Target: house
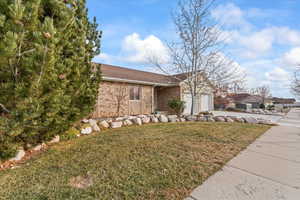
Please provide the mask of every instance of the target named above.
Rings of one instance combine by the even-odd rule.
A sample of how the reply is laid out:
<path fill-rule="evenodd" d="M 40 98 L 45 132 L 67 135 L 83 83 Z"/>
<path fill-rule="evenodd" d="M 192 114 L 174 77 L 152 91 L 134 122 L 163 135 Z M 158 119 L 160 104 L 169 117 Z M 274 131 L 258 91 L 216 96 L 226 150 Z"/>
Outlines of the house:
<path fill-rule="evenodd" d="M 229 94 L 225 97 L 220 96 L 215 98 L 215 107 L 217 107 L 221 109 L 231 108 L 235 108 L 245 110 L 256 108 L 259 108 L 261 103 L 263 102 L 263 98 L 257 95 L 253 95 L 246 93 L 237 93 L 239 94 L 231 93 L 233 94 Z"/>
<path fill-rule="evenodd" d="M 111 117 L 129 115 L 150 114 L 158 111 L 162 111 L 172 113 L 172 111 L 168 106 L 168 101 L 172 99 L 179 99 L 186 102 L 186 107 L 184 111 L 185 114 L 190 114 L 191 106 L 191 96 L 187 90 L 186 87 L 184 75 L 180 74 L 179 75 L 169 76 L 161 74 L 131 69 L 115 66 L 103 64 L 96 64 L 101 68 L 102 76 L 102 81 L 100 85 L 98 99 L 93 117 L 97 118 L 106 117 Z M 208 84 L 204 91 L 196 98 L 195 107 L 195 113 L 200 113 L 198 112 L 213 110 L 213 87 Z"/>
<path fill-rule="evenodd" d="M 292 104 L 296 103 L 296 99 L 292 98 L 280 98 L 274 97 L 272 98 L 273 104 Z"/>

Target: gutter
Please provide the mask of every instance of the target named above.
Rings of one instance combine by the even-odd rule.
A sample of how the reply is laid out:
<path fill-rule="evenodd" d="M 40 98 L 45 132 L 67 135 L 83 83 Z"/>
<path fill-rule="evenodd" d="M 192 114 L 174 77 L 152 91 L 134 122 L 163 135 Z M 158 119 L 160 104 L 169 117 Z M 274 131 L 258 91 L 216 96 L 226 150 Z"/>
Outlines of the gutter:
<path fill-rule="evenodd" d="M 102 80 L 106 81 L 117 82 L 131 83 L 144 85 L 159 86 L 171 87 L 172 86 L 177 86 L 180 84 L 169 83 L 171 84 L 165 83 L 159 83 L 144 81 L 132 80 L 126 79 L 116 78 L 104 76 L 103 75 Z"/>

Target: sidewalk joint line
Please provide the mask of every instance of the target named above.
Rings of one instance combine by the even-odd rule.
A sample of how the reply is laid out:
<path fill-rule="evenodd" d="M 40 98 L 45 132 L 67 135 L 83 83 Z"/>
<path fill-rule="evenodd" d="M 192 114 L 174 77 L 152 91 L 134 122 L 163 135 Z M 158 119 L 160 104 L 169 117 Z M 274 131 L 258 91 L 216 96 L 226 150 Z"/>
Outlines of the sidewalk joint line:
<path fill-rule="evenodd" d="M 270 178 L 257 174 L 244 169 L 242 169 L 238 167 L 231 165 L 226 164 L 225 166 L 228 167 L 236 169 L 247 173 L 261 178 L 266 179 L 273 182 L 289 187 L 295 189 L 300 190 L 300 187 L 296 186 L 294 186 L 278 181 L 271 178 Z"/>
<path fill-rule="evenodd" d="M 249 148 L 246 150 L 252 152 L 259 154 L 260 154 L 271 157 L 279 159 L 288 161 L 296 163 L 300 163 L 300 161 L 287 159 L 279 156 L 275 156 L 267 153 L 257 152 L 259 151 L 252 150 Z"/>

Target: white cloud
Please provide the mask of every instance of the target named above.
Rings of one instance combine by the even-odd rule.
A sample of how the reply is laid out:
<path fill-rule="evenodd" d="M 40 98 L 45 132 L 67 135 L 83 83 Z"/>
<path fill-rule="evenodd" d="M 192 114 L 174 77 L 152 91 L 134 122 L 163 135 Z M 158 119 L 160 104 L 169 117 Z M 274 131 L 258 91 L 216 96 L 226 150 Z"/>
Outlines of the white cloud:
<path fill-rule="evenodd" d="M 272 71 L 269 72 L 266 72 L 265 75 L 267 79 L 267 80 L 272 81 L 276 81 L 277 83 L 277 81 L 285 84 L 289 82 L 291 80 L 290 73 L 283 69 L 279 67 L 274 68 Z"/>
<path fill-rule="evenodd" d="M 283 55 L 282 61 L 284 65 L 291 66 L 296 66 L 300 65 L 300 47 L 298 47 L 291 49 L 291 50 Z"/>
<path fill-rule="evenodd" d="M 141 39 L 139 34 L 135 33 L 132 34 L 127 36 L 126 36 L 123 42 L 122 47 L 123 52 L 126 54 L 125 59 L 126 61 L 134 63 L 146 63 L 150 60 L 149 59 L 154 57 L 154 58 L 158 59 L 160 63 L 165 63 L 168 61 L 169 57 L 168 49 L 166 48 L 160 39 L 153 35 L 147 36 L 146 38 L 142 39 Z"/>
<path fill-rule="evenodd" d="M 234 27 L 236 26 L 241 27 L 245 29 L 249 29 L 251 28 L 251 24 L 247 22 L 247 21 L 244 17 L 244 12 L 238 7 L 235 4 L 231 3 L 227 3 L 229 4 L 221 5 L 220 5 L 211 12 L 212 17 L 218 21 L 223 25 L 229 27 Z"/>

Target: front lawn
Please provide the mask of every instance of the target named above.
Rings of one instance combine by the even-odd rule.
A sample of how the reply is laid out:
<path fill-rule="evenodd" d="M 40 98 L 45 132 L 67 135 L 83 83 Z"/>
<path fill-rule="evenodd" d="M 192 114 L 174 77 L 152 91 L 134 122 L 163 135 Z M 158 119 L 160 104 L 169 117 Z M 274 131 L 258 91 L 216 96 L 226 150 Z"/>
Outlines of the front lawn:
<path fill-rule="evenodd" d="M 44 153 L 18 168 L 0 172 L 0 199 L 39 200 L 74 199 L 82 200 L 95 199 L 107 200 L 140 199 L 182 199 L 211 175 L 268 129 L 270 126 L 232 123 L 201 123 L 150 124 L 138 127 L 128 127 L 104 131 L 100 134 L 79 138 L 68 142 L 64 142 L 54 146 Z"/>

